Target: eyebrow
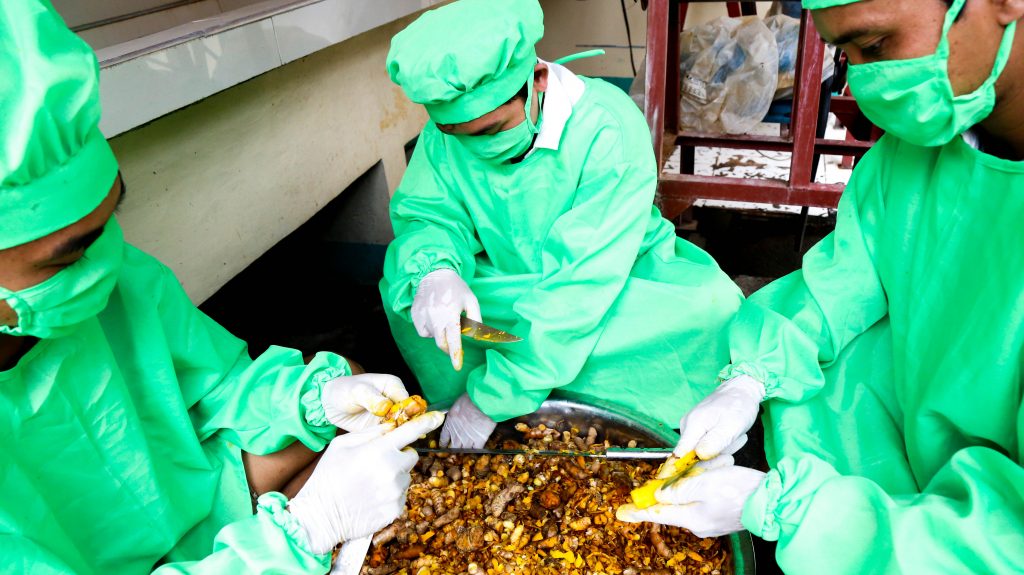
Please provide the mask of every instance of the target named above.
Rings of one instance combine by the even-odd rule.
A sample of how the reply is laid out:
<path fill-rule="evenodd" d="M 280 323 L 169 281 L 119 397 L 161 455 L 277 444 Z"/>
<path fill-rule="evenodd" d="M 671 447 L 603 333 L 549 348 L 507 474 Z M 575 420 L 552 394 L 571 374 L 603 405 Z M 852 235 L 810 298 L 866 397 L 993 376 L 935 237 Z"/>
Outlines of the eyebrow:
<path fill-rule="evenodd" d="M 865 29 L 856 29 L 848 32 L 839 37 L 832 40 L 825 39 L 826 42 L 834 46 L 839 46 L 851 43 L 854 40 L 863 36 L 873 33 L 873 31 Z"/>
<path fill-rule="evenodd" d="M 101 236 L 106 226 L 106 224 L 79 236 L 69 238 L 57 246 L 50 255 L 48 261 L 58 260 L 85 250 L 88 248 Z M 118 178 L 121 183 L 121 188 L 119 197 L 115 209 L 115 213 L 124 200 L 127 190 L 123 177 L 119 171 Z"/>
<path fill-rule="evenodd" d="M 502 122 L 498 121 L 490 124 L 468 135 L 475 136 L 483 135 L 490 131 L 496 127 Z"/>
<path fill-rule="evenodd" d="M 104 225 L 82 235 L 70 238 L 63 242 L 54 249 L 49 258 L 50 261 L 57 260 L 62 258 L 85 250 L 93 244 L 101 235 L 106 225 Z"/>

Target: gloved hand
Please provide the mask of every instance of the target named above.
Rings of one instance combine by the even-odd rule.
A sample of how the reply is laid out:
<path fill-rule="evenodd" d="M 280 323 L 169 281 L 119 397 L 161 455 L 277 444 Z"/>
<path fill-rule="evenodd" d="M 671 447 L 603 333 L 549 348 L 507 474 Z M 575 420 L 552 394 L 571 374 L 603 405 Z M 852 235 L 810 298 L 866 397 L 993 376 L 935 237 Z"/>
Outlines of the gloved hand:
<path fill-rule="evenodd" d="M 724 382 L 713 392 L 699 403 L 680 420 L 681 437 L 673 452 L 678 457 L 695 450 L 700 459 L 707 460 L 725 452 L 727 447 L 734 443 L 750 429 L 757 417 L 760 403 L 766 395 L 764 384 L 751 377 L 742 375 Z"/>
<path fill-rule="evenodd" d="M 338 377 L 326 383 L 321 392 L 321 400 L 327 419 L 334 425 L 349 432 L 360 431 L 380 424 L 380 417 L 392 404 L 407 399 L 409 395 L 400 379 L 392 375 L 367 373 L 358 375 Z"/>
<path fill-rule="evenodd" d="M 467 394 L 462 394 L 449 411 L 440 435 L 440 445 L 444 447 L 477 449 L 482 448 L 498 424 L 485 414 L 475 405 Z"/>
<path fill-rule="evenodd" d="M 332 440 L 305 485 L 289 503 L 288 508 L 306 533 L 312 551 L 317 554 L 325 554 L 331 551 L 338 543 L 370 535 L 389 524 L 399 516 L 405 504 L 406 492 L 410 484 L 410 473 L 418 458 L 413 450 L 403 450 L 407 445 L 441 425 L 445 416 L 438 412 L 428 412 L 395 429 L 393 424 L 384 424 L 359 432 L 342 435 Z"/>
<path fill-rule="evenodd" d="M 433 337 L 437 346 L 450 355 L 453 366 L 456 371 L 461 370 L 463 359 L 460 319 L 463 311 L 470 320 L 482 321 L 478 300 L 458 273 L 451 269 L 440 269 L 429 273 L 419 284 L 412 304 L 411 315 L 415 327 L 420 337 Z"/>
<path fill-rule="evenodd" d="M 734 454 L 748 442 L 748 436 L 744 433 L 735 441 L 721 450 L 720 454 L 708 460 L 700 460 L 693 467 L 704 470 L 707 470 L 734 465 L 735 461 Z M 660 467 L 656 477 L 660 479 L 665 479 L 677 473 L 674 468 L 670 463 L 674 463 L 676 456 L 673 454 L 666 463 Z"/>
<path fill-rule="evenodd" d="M 744 505 L 749 497 L 763 482 L 765 473 L 750 468 L 740 467 L 728 463 L 717 467 L 713 465 L 655 492 L 655 497 L 659 503 L 642 511 L 631 504 L 620 506 L 615 513 L 618 520 L 630 522 L 641 522 L 646 521 L 685 528 L 699 537 L 715 537 L 743 530 L 741 519 Z M 703 464 L 711 464 L 712 460 Z"/>

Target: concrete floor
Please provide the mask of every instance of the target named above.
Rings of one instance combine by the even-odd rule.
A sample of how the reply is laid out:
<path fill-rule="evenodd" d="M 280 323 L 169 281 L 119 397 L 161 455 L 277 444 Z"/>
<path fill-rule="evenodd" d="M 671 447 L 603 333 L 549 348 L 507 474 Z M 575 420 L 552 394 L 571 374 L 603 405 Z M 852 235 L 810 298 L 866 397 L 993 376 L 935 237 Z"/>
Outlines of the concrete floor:
<path fill-rule="evenodd" d="M 789 175 L 791 154 L 780 152 L 771 152 L 710 147 L 696 149 L 693 173 L 699 175 L 731 177 L 749 179 L 775 179 L 785 181 Z M 842 158 L 838 156 L 821 156 L 814 181 L 821 183 L 847 183 L 853 171 L 842 166 Z M 719 207 L 780 213 L 800 214 L 801 207 L 714 200 L 699 200 L 696 205 L 700 207 Z M 826 128 L 826 138 L 840 140 L 846 136 L 846 130 L 838 122 L 834 115 L 830 115 L 830 121 Z M 762 123 L 751 130 L 749 134 L 767 136 L 780 136 L 780 124 Z M 665 169 L 676 173 L 679 169 L 679 149 L 665 163 Z M 809 212 L 811 217 L 828 216 L 830 211 L 822 208 L 811 208 Z"/>

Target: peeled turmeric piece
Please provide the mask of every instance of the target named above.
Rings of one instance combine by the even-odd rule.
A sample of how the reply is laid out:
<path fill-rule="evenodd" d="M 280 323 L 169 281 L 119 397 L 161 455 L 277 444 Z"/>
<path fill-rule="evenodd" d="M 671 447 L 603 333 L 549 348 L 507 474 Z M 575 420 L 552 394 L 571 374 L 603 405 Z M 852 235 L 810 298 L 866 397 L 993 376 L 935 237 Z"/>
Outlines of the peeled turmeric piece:
<path fill-rule="evenodd" d="M 420 396 L 414 395 L 397 403 L 393 403 L 382 413 L 375 411 L 374 414 L 382 417 L 382 423 L 389 422 L 393 422 L 399 427 L 414 417 L 426 412 L 427 408 L 427 402 Z"/>
<path fill-rule="evenodd" d="M 635 506 L 641 509 L 646 509 L 656 504 L 655 492 L 668 482 L 673 482 L 686 473 L 699 461 L 695 451 L 691 451 L 673 462 L 666 461 L 662 468 L 668 465 L 673 465 L 673 472 L 670 476 L 663 478 L 649 480 L 640 487 L 632 490 L 630 496 Z"/>

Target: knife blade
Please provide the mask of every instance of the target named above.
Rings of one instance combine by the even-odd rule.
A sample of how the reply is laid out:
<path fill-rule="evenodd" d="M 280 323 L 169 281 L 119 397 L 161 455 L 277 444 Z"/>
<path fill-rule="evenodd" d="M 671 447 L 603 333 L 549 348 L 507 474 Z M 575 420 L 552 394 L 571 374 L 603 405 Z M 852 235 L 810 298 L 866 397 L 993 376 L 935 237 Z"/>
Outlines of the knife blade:
<path fill-rule="evenodd" d="M 484 449 L 444 448 L 414 447 L 418 454 L 448 454 L 471 455 L 518 455 L 550 457 L 575 457 L 596 458 L 614 460 L 632 459 L 649 460 L 664 460 L 673 454 L 673 448 L 610 448 L 603 452 L 564 451 L 550 450 L 518 450 Z"/>
<path fill-rule="evenodd" d="M 484 324 L 462 316 L 460 320 L 461 330 L 462 335 L 475 340 L 496 343 L 512 343 L 522 341 L 522 338 L 502 330 L 488 326 Z"/>

